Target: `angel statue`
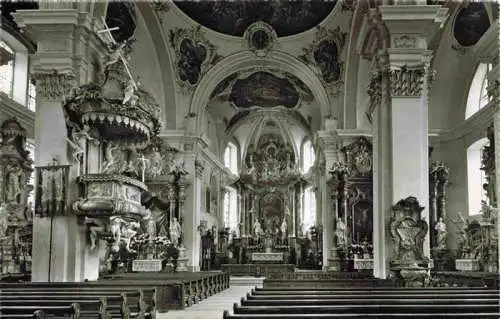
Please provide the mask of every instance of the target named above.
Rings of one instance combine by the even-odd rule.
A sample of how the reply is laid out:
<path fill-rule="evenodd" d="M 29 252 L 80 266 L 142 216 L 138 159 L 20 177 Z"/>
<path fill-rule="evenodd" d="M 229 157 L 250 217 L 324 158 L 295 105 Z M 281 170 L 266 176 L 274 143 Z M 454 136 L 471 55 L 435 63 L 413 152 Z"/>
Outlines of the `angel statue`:
<path fill-rule="evenodd" d="M 124 42 L 117 44 L 119 43 L 110 43 L 109 46 L 110 53 L 108 57 L 108 61 L 105 64 L 105 68 L 117 62 L 122 58 L 124 51 L 125 47 L 127 44 L 126 40 Z"/>
<path fill-rule="evenodd" d="M 134 80 L 131 78 L 125 88 L 124 94 L 124 98 L 122 102 L 123 105 L 130 103 L 131 106 L 135 106 L 137 103 L 138 97 L 135 93 L 138 85 L 140 84 L 138 83 L 136 84 Z"/>
<path fill-rule="evenodd" d="M 113 252 L 117 253 L 119 250 L 119 244 L 120 246 L 122 231 L 121 233 L 122 224 L 126 222 L 120 217 L 118 216 L 111 216 L 110 219 L 110 223 L 109 227 L 113 238 L 113 243 L 111 249 Z"/>
<path fill-rule="evenodd" d="M 262 228 L 260 223 L 258 219 L 256 219 L 253 225 L 254 234 L 256 238 L 259 238 L 262 233 Z"/>
<path fill-rule="evenodd" d="M 137 222 L 130 222 L 128 223 L 124 222 L 123 224 L 122 222 L 121 235 L 121 240 L 125 242 L 125 247 L 126 251 L 131 253 L 135 253 L 136 251 L 131 249 L 130 246 L 131 240 L 137 233 L 137 229 L 139 229 L 141 225 Z"/>
<path fill-rule="evenodd" d="M 66 139 L 73 149 L 72 155 L 76 161 L 80 161 L 80 156 L 84 154 L 86 145 L 86 141 L 92 141 L 97 140 L 90 135 L 90 129 L 89 125 L 84 125 L 82 129 L 73 128 L 71 135 L 71 139 L 67 138 Z"/>

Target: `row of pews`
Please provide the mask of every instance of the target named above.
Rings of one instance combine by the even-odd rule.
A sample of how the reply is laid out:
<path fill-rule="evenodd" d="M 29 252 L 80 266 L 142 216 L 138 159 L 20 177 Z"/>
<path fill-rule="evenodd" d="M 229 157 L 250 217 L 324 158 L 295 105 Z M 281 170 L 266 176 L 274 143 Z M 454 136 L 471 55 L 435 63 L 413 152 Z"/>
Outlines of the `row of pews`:
<path fill-rule="evenodd" d="M 2 288 L 0 311 L 0 318 L 70 318 L 74 319 L 87 318 L 123 318 L 152 319 L 156 317 L 155 296 L 155 289 L 139 289 L 119 287 L 108 287 L 78 286 L 59 288 L 48 285 L 44 287 L 28 287 L 19 285 L 19 287 Z"/>
<path fill-rule="evenodd" d="M 140 319 L 155 318 L 157 312 L 164 312 L 175 309 L 183 309 L 219 292 L 229 288 L 229 275 L 223 273 L 207 272 L 201 273 L 181 273 L 177 274 L 161 273 L 139 274 L 125 274 L 121 276 L 106 278 L 96 282 L 84 282 L 72 283 L 68 282 L 50 283 L 37 282 L 33 283 L 0 283 L 0 318 L 80 318 L 87 319 L 135 318 Z"/>
<path fill-rule="evenodd" d="M 441 318 L 496 319 L 500 318 L 500 291 L 496 288 L 465 288 L 461 287 L 415 288 L 378 287 L 330 288 L 267 288 L 264 283 L 264 288 L 254 288 L 246 297 L 241 299 L 241 305 L 234 304 L 232 315 L 229 311 L 224 311 L 223 319 L 289 318 L 333 318 L 337 319 L 350 318 Z"/>

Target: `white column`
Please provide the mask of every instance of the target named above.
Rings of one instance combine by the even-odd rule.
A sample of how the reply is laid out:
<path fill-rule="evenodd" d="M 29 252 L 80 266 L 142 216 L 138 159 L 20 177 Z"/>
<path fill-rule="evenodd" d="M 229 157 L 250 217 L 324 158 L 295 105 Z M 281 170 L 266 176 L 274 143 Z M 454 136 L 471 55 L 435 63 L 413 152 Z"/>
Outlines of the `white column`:
<path fill-rule="evenodd" d="M 426 70 L 422 64 L 414 67 L 398 66 L 391 70 L 392 120 L 392 186 L 392 197 L 395 202 L 412 195 L 417 198 L 421 206 L 425 207 L 422 213 L 421 217 L 429 223 L 429 156 L 428 151 L 429 147 L 428 136 L 428 112 L 427 93 L 420 81 L 424 81 Z M 427 236 L 424 243 L 424 254 L 430 257 L 430 245 L 429 236 Z M 429 225 L 430 229 L 435 225 Z"/>
<path fill-rule="evenodd" d="M 333 233 L 335 216 L 331 194 L 332 190 L 329 182 L 331 178 L 329 172 L 333 166 L 333 164 L 339 160 L 338 149 L 339 149 L 340 139 L 336 132 L 336 121 L 327 121 L 327 130 L 323 131 L 318 131 L 317 136 L 319 145 L 321 145 L 325 158 L 325 162 L 321 164 L 323 166 L 321 172 L 322 174 L 319 178 L 322 191 L 321 196 L 321 205 L 322 215 L 321 213 L 323 228 L 323 269 L 325 270 L 329 269 L 329 260 L 333 246 Z"/>
<path fill-rule="evenodd" d="M 192 167 L 187 171 L 194 171 L 195 173 L 190 184 L 187 188 L 182 227 L 183 237 L 183 244 L 186 249 L 186 256 L 188 259 L 188 267 L 193 271 L 200 271 L 200 259 L 201 239 L 199 229 L 201 218 L 202 200 L 203 192 L 202 185 L 203 187 L 204 166 L 198 160 L 190 159 L 190 163 L 186 163 L 186 167 Z"/>

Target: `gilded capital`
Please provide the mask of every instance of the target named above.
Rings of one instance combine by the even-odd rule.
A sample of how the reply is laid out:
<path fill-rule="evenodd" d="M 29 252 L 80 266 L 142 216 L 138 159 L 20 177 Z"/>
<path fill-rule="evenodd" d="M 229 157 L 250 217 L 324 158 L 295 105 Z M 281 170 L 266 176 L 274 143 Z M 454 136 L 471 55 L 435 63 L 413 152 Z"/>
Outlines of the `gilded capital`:
<path fill-rule="evenodd" d="M 391 69 L 390 73 L 391 85 L 391 95 L 394 97 L 418 97 L 424 95 L 424 85 L 426 81 L 424 77 L 426 74 L 424 65 L 420 65 L 411 67 L 405 66 Z"/>
<path fill-rule="evenodd" d="M 203 165 L 202 161 L 198 160 L 195 160 L 195 173 L 197 178 L 199 178 L 203 177 L 205 167 Z"/>
<path fill-rule="evenodd" d="M 62 101 L 70 92 L 73 86 L 74 75 L 71 73 L 62 73 L 54 70 L 53 72 L 45 72 L 35 73 L 36 84 L 37 93 L 37 97 L 43 100 L 56 101 Z"/>

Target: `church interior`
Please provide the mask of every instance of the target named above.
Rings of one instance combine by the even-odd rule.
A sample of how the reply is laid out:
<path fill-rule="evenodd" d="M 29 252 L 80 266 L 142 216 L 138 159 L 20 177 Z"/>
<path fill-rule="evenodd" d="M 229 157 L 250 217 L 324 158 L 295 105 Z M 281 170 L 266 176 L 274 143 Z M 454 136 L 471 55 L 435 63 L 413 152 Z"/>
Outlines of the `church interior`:
<path fill-rule="evenodd" d="M 227 301 L 213 311 L 216 318 L 500 318 L 499 279 L 500 115 L 499 6 L 497 1 L 452 0 L 212 1 L 1 1 L 0 69 L 0 318 L 191 318 L 189 312 L 218 297 Z"/>

